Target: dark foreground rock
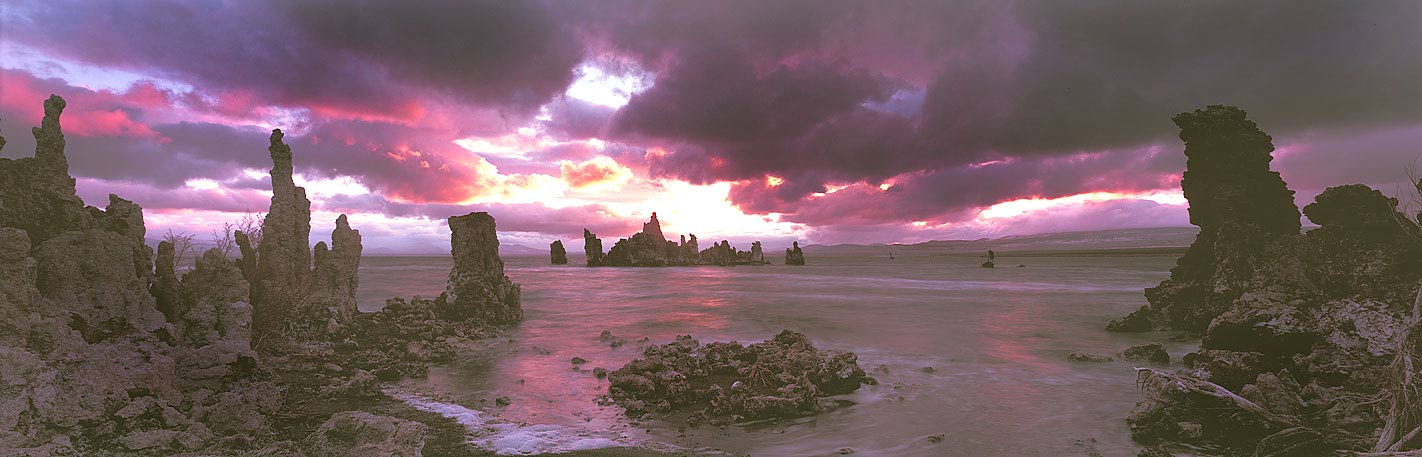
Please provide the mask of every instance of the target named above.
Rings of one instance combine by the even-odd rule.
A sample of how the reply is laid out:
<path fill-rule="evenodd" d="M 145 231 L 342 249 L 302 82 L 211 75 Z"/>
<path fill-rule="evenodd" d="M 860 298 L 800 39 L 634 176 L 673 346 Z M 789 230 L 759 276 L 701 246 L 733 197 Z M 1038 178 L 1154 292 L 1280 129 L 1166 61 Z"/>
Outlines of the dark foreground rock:
<path fill-rule="evenodd" d="M 1146 395 L 1127 420 L 1135 441 L 1162 449 L 1206 449 L 1213 455 L 1306 456 L 1363 451 L 1410 451 L 1422 447 L 1406 435 L 1417 426 L 1413 367 L 1422 361 L 1422 329 L 1417 326 L 1413 307 L 1422 306 L 1422 235 L 1414 221 L 1397 209 L 1399 201 L 1361 184 L 1328 188 L 1302 211 L 1318 228 L 1302 234 L 1292 192 L 1270 167 L 1272 139 L 1234 107 L 1213 106 L 1175 117 L 1188 161 L 1182 185 L 1190 204 L 1191 221 L 1202 230 L 1165 282 L 1145 292 L 1150 305 L 1107 327 L 1112 330 L 1137 331 L 1155 327 L 1201 333 L 1201 350 L 1184 356 L 1185 371 L 1172 372 L 1141 367 L 1139 384 Z"/>
<path fill-rule="evenodd" d="M 806 335 L 786 330 L 769 341 L 744 346 L 735 342 L 719 342 L 703 345 L 687 336 L 678 337 L 673 343 L 648 347 L 642 357 L 611 373 L 609 396 L 630 415 L 681 413 L 693 424 L 707 418 L 728 419 L 733 421 L 800 416 L 821 411 L 821 397 L 850 393 L 875 381 L 858 366 L 856 354 L 816 350 Z"/>
<path fill-rule="evenodd" d="M 111 194 L 107 208 L 85 207 L 73 190 L 73 178 L 68 176 L 59 117 L 66 104 L 57 95 L 45 102 L 46 117 L 36 133 L 37 157 L 0 161 L 0 317 L 0 455 L 466 455 L 479 453 L 466 443 L 464 427 L 450 420 L 418 411 L 382 394 L 380 380 L 422 375 L 426 362 L 446 356 L 454 344 L 490 334 L 489 313 L 465 313 L 464 301 L 424 300 L 393 304 L 380 313 L 359 314 L 354 307 L 361 239 L 341 215 L 329 246 L 319 243 L 312 261 L 303 233 L 309 233 L 309 203 L 290 181 L 291 156 L 278 131 L 272 138 L 274 196 L 265 239 L 235 234 L 243 257 L 235 261 L 214 248 L 201 254 L 190 271 L 176 272 L 173 245 L 161 244 L 156 261 L 145 243 L 142 207 Z M 465 269 L 451 278 L 492 278 L 491 269 Z M 254 318 L 255 303 L 262 303 L 262 319 Z"/>

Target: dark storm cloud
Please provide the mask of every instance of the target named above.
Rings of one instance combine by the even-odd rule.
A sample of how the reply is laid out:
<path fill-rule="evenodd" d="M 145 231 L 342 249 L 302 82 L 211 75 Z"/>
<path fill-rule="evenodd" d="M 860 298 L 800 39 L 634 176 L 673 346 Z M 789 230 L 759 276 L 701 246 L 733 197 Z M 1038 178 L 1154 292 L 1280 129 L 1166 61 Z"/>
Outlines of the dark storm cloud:
<path fill-rule="evenodd" d="M 1422 71 L 1422 53 L 1415 45 L 1422 37 L 1415 24 L 1422 15 L 1422 4 L 1414 2 L 1335 3 L 1331 2 L 1194 2 L 1156 3 L 1098 1 L 1022 3 L 1015 9 L 1018 23 L 1030 36 L 1026 53 L 1019 61 L 984 67 L 980 62 L 951 62 L 929 88 L 921 128 L 934 144 L 954 144 L 980 156 L 989 151 L 1026 154 L 1124 146 L 1169 137 L 1174 131 L 1170 116 L 1209 104 L 1233 104 L 1246 109 L 1261 126 L 1277 136 L 1315 128 L 1391 125 L 1422 120 L 1422 85 L 1415 84 Z"/>
<path fill-rule="evenodd" d="M 614 128 L 619 132 L 696 142 L 717 143 L 771 142 L 799 136 L 815 125 L 851 110 L 864 101 L 886 99 L 886 83 L 864 71 L 841 70 L 825 65 L 812 63 L 795 66 L 778 66 L 767 71 L 758 71 L 745 56 L 728 49 L 698 51 L 681 57 L 683 61 L 658 78 L 656 87 L 635 97 L 618 115 Z"/>
<path fill-rule="evenodd" d="M 732 186 L 730 197 L 745 210 L 752 212 L 781 212 L 782 220 L 815 226 L 892 224 L 918 220 L 949 220 L 971 218 L 976 209 L 1017 198 L 1058 198 L 1080 193 L 1084 189 L 1103 189 L 1121 192 L 1143 192 L 1170 186 L 1178 180 L 1178 169 L 1183 166 L 1183 157 L 1178 157 L 1162 148 L 1146 148 L 1032 160 L 1017 159 L 980 165 L 969 165 L 916 172 L 896 177 L 886 189 L 870 184 L 856 184 L 818 197 L 802 195 L 824 190 L 801 189 L 786 192 L 780 188 L 794 185 L 788 181 L 778 186 L 770 186 L 762 180 L 740 182 Z"/>
<path fill-rule="evenodd" d="M 564 90 L 572 80 L 574 68 L 582 58 L 582 44 L 538 2 L 483 0 L 451 0 L 408 2 L 372 0 L 307 0 L 295 2 L 283 2 L 296 28 L 310 35 L 322 48 L 345 51 L 382 64 L 397 79 L 418 81 L 431 86 L 450 90 L 453 95 L 475 101 L 491 102 L 528 109 L 536 107 Z"/>
<path fill-rule="evenodd" d="M 6 5 L 5 40 L 63 58 L 191 84 L 196 90 L 179 96 L 148 86 L 121 94 L 88 94 L 72 117 L 71 160 L 80 175 L 172 187 L 194 177 L 223 178 L 233 166 L 267 169 L 265 129 L 145 119 L 145 112 L 170 104 L 256 123 L 253 110 L 272 105 L 293 108 L 303 120 L 289 137 L 301 172 L 310 176 L 351 176 L 396 201 L 445 203 L 462 201 L 490 186 L 453 139 L 508 134 L 545 106 L 544 132 L 564 145 L 526 153 L 527 163 L 498 162 L 505 172 L 548 172 L 559 161 L 609 155 L 636 172 L 703 183 L 733 180 L 732 200 L 747 211 L 785 213 L 788 220 L 828 226 L 960 217 L 982 206 L 1016 198 L 1062 196 L 1091 191 L 1140 191 L 1175 187 L 1171 178 L 1183 168 L 1171 116 L 1212 103 L 1238 104 L 1287 150 L 1277 162 L 1287 177 L 1310 189 L 1339 181 L 1382 182 L 1389 169 L 1369 162 L 1396 161 L 1422 121 L 1421 3 L 1411 1 L 1343 2 L 909 1 L 790 1 L 394 2 L 37 2 Z M 630 63 L 653 77 L 655 84 L 617 111 L 561 95 L 584 61 Z M 1367 156 L 1357 165 L 1340 166 L 1335 158 L 1348 152 Z M 609 141 L 605 150 L 576 141 L 593 136 Z M 16 112 L 7 101 L 2 107 L 8 133 Z M 50 84 L 31 81 L 36 104 Z M 852 186 L 823 197 L 807 197 L 848 183 Z M 784 180 L 778 187 L 763 184 L 769 175 Z"/>
<path fill-rule="evenodd" d="M 418 96 L 456 96 L 461 102 L 499 106 L 525 111 L 541 104 L 568 84 L 582 51 L 581 44 L 536 3 L 524 2 L 292 2 L 174 2 L 159 0 L 140 2 L 33 2 L 14 6 L 13 14 L 23 20 L 7 21 L 6 39 L 56 55 L 101 65 L 168 77 L 191 84 L 203 92 L 252 91 L 267 103 L 363 117 L 408 118 L 419 114 Z"/>
<path fill-rule="evenodd" d="M 653 137 L 669 145 L 670 154 L 654 158 L 653 172 L 698 182 L 776 176 L 787 180 L 774 201 L 793 201 L 832 182 L 878 181 L 897 174 L 954 167 L 1013 156 L 1022 161 L 1151 144 L 1174 147 L 1172 115 L 1208 104 L 1237 104 L 1277 138 L 1321 130 L 1361 132 L 1422 121 L 1422 85 L 1415 84 L 1422 67 L 1416 19 L 1422 18 L 1422 5 L 1414 2 L 1329 3 L 1313 2 L 1234 3 L 1230 2 L 1149 3 L 1107 2 L 1018 2 L 1002 9 L 1007 15 L 983 14 L 981 6 L 965 3 L 935 6 L 893 3 L 882 7 L 902 14 L 863 11 L 858 4 L 824 2 L 787 8 L 805 13 L 799 17 L 773 6 L 741 5 L 744 16 L 786 19 L 786 27 L 773 33 L 761 29 L 757 20 L 693 14 L 678 5 L 637 4 L 635 19 L 657 18 L 648 25 L 627 24 L 604 35 L 612 48 L 656 58 L 664 67 L 654 88 L 634 99 L 615 119 L 615 131 Z M 913 103 L 920 94 L 910 86 L 928 62 L 936 62 L 922 86 L 920 110 L 903 117 L 862 108 L 883 104 L 888 84 L 866 91 L 853 84 L 815 85 L 825 81 L 891 81 L 901 85 L 898 93 Z M 992 188 L 1002 178 L 977 169 L 954 177 L 970 189 Z M 745 208 L 757 211 L 785 210 L 743 191 L 732 197 Z M 1024 196 L 1027 188 L 1010 186 L 979 200 L 986 203 Z M 1113 190 L 1080 179 L 1066 191 Z M 805 73 L 792 81 L 767 76 L 785 70 Z M 933 23 L 957 25 L 957 31 L 924 32 Z M 901 52 L 921 57 L 908 62 L 885 57 Z M 987 18 L 979 24 L 962 24 L 963 16 Z M 774 122 L 782 113 L 795 121 L 784 127 Z M 710 37 L 718 52 L 702 51 Z"/>

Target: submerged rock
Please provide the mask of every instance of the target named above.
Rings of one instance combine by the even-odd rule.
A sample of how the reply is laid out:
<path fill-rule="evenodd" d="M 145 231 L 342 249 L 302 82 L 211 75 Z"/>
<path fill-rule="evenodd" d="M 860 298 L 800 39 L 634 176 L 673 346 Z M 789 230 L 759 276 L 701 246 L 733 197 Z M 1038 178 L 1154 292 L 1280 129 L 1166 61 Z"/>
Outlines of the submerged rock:
<path fill-rule="evenodd" d="M 446 289 L 439 299 L 448 305 L 457 315 L 497 325 L 513 323 L 522 319 L 522 309 L 520 303 L 520 287 L 505 276 L 504 265 L 498 253 L 498 242 L 494 218 L 487 213 L 477 212 L 449 218 L 454 266 L 450 274 Z"/>
<path fill-rule="evenodd" d="M 1072 362 L 1085 363 L 1101 363 L 1115 361 L 1111 355 L 1086 352 L 1074 352 L 1067 355 L 1067 360 Z"/>
<path fill-rule="evenodd" d="M 561 240 L 556 240 L 550 244 L 550 253 L 551 263 L 555 265 L 564 265 L 568 263 L 567 254 L 563 244 Z"/>
<path fill-rule="evenodd" d="M 651 412 L 662 413 L 678 411 L 714 417 L 728 417 L 747 420 L 798 416 L 820 411 L 820 397 L 850 393 L 874 381 L 858 366 L 855 354 L 816 350 L 807 337 L 786 329 L 771 340 L 746 346 L 734 342 L 701 344 L 687 336 L 680 336 L 672 343 L 648 347 L 640 358 L 609 374 L 611 398 L 633 416 Z"/>
<path fill-rule="evenodd" d="M 1130 347 L 1121 353 L 1124 359 L 1131 360 L 1146 361 L 1159 364 L 1167 364 L 1171 361 L 1168 353 L 1160 343 L 1150 343 Z"/>

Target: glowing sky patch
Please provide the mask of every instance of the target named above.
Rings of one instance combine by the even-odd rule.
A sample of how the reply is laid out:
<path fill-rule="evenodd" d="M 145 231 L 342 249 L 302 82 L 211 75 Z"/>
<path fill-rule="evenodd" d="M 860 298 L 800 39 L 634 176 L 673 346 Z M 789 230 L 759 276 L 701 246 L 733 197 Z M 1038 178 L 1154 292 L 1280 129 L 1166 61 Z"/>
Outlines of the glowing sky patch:
<path fill-rule="evenodd" d="M 1116 200 L 1146 200 L 1165 205 L 1184 205 L 1188 202 L 1180 191 L 1167 191 L 1136 194 L 1109 192 L 1092 192 L 1051 199 L 1035 198 L 1013 200 L 992 205 L 980 211 L 977 216 L 982 219 L 998 219 L 1015 217 L 1035 212 L 1046 211 L 1063 207 L 1074 207 L 1093 202 L 1104 202 Z"/>
<path fill-rule="evenodd" d="M 613 72 L 594 62 L 587 62 L 576 69 L 577 79 L 566 89 L 565 94 L 571 97 L 591 103 L 609 107 L 618 108 L 624 106 L 630 101 L 631 97 L 652 87 L 654 76 L 642 70 L 633 63 L 623 63 Z"/>

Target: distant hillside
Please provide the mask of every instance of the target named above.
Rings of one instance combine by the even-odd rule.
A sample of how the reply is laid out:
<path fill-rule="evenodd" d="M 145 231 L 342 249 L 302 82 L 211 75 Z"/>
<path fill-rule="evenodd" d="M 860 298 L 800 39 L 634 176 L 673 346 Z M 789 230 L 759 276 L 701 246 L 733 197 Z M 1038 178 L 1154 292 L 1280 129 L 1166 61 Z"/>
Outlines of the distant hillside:
<path fill-rule="evenodd" d="M 824 255 L 895 252 L 929 254 L 956 254 L 981 253 L 990 250 L 1006 253 L 1042 253 L 1076 251 L 1129 250 L 1141 252 L 1172 252 L 1188 247 L 1193 241 L 1199 229 L 1192 227 L 1163 227 L 1151 228 L 1123 229 L 1010 236 L 994 239 L 962 240 L 937 240 L 914 244 L 890 245 L 881 244 L 863 245 L 842 244 L 829 246 L 811 245 L 804 248 L 807 253 Z"/>
<path fill-rule="evenodd" d="M 550 251 L 546 248 L 540 249 L 518 244 L 501 244 L 499 248 L 499 254 L 502 256 L 548 256 Z"/>

